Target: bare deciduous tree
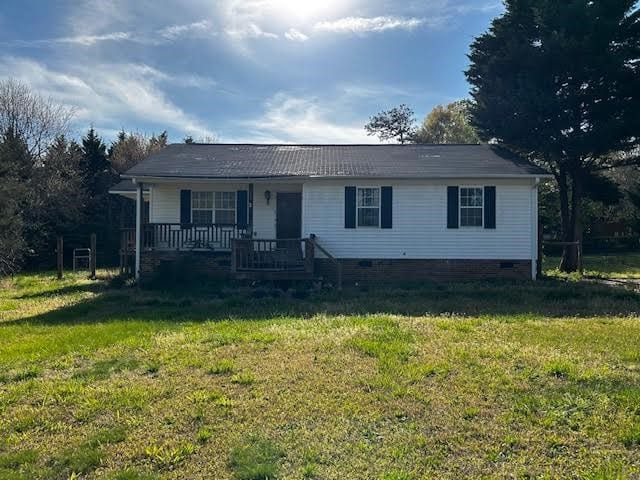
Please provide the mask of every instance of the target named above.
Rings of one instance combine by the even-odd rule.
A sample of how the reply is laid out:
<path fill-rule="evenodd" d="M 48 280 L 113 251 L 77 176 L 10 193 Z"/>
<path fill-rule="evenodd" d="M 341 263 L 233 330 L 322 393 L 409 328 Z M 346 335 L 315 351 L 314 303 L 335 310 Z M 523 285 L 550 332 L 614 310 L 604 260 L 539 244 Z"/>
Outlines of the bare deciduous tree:
<path fill-rule="evenodd" d="M 30 155 L 37 159 L 41 158 L 55 138 L 66 133 L 70 122 L 74 114 L 74 109 L 58 104 L 50 98 L 46 98 L 34 92 L 25 84 L 11 78 L 0 81 L 0 132 L 6 132 L 11 127 L 14 133 L 26 142 Z"/>
<path fill-rule="evenodd" d="M 135 165 L 151 154 L 155 153 L 163 148 L 167 145 L 168 137 L 166 131 L 157 136 L 155 135 L 148 137 L 138 132 L 127 134 L 124 131 L 119 134 L 118 138 L 110 148 L 109 157 L 112 166 L 118 173 L 122 173 Z"/>

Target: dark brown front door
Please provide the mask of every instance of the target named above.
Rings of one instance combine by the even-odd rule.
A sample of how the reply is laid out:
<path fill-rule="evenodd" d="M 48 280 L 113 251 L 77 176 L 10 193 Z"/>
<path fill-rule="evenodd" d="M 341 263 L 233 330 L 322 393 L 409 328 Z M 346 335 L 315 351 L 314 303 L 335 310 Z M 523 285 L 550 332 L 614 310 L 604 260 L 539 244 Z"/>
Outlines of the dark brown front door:
<path fill-rule="evenodd" d="M 301 209 L 302 193 L 277 193 L 276 220 L 276 239 L 294 239 L 301 238 Z"/>

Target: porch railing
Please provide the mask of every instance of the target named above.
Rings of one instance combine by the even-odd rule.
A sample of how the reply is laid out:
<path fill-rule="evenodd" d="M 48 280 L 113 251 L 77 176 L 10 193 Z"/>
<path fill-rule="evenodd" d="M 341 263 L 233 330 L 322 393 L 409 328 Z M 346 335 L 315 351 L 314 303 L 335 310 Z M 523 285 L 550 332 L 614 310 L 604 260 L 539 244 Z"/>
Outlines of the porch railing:
<path fill-rule="evenodd" d="M 142 226 L 142 248 L 148 250 L 207 250 L 230 251 L 233 240 L 247 236 L 249 231 L 247 227 L 231 224 L 191 224 L 169 223 L 149 223 Z"/>
<path fill-rule="evenodd" d="M 232 272 L 302 272 L 313 274 L 315 253 L 313 242 L 309 239 L 234 239 L 232 243 L 232 255 L 231 264 Z"/>

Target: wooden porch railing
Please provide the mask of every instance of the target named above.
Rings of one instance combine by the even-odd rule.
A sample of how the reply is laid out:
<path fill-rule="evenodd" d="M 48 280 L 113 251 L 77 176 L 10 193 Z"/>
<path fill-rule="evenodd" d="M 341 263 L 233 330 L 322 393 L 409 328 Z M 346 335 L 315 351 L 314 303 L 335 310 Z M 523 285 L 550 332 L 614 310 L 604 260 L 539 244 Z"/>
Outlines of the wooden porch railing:
<path fill-rule="evenodd" d="M 244 272 L 304 272 L 312 275 L 314 268 L 314 244 L 308 239 L 233 239 L 232 247 L 231 269 L 233 273 Z"/>
<path fill-rule="evenodd" d="M 317 242 L 316 235 L 311 233 L 309 240 L 312 244 L 314 248 L 318 250 L 333 264 L 336 271 L 336 282 L 338 290 L 342 290 L 342 265 L 339 261 Z"/>
<path fill-rule="evenodd" d="M 248 235 L 248 227 L 231 224 L 190 224 L 168 223 L 151 223 L 143 225 L 142 245 L 143 249 L 151 250 L 155 249 L 164 250 L 190 250 L 199 249 L 219 251 L 231 251 L 231 241 Z"/>

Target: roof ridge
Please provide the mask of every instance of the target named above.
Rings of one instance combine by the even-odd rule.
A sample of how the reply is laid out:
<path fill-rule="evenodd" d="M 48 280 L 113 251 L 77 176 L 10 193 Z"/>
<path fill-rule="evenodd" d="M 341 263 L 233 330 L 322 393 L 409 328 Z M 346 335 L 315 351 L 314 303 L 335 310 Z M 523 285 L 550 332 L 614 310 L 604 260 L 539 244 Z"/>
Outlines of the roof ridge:
<path fill-rule="evenodd" d="M 425 144 L 366 144 L 358 143 L 350 144 L 328 143 L 297 143 L 293 144 L 285 143 L 203 143 L 193 142 L 191 143 L 170 143 L 171 146 L 179 145 L 182 146 L 244 146 L 267 147 L 441 147 L 464 146 L 485 146 L 489 144 L 477 143 L 435 144 L 437 143 Z"/>

